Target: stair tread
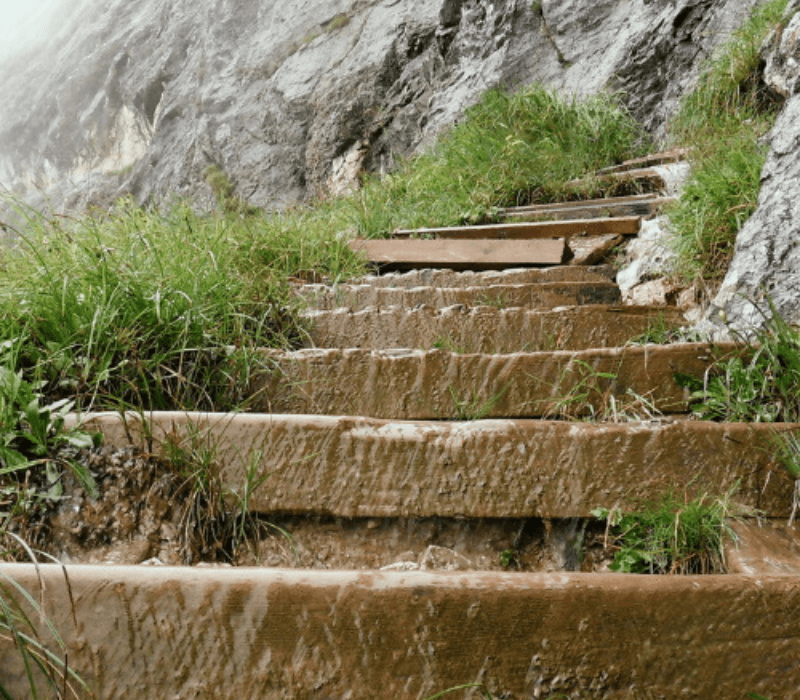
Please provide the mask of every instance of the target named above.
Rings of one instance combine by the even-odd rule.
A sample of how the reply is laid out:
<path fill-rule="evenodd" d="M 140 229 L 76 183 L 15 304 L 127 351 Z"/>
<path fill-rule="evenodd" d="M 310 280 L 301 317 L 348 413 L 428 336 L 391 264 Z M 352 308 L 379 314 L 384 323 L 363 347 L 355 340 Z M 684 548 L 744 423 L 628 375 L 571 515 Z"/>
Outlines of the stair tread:
<path fill-rule="evenodd" d="M 761 446 L 777 430 L 797 430 L 800 425 L 724 424 L 685 420 L 661 422 L 601 423 L 530 420 L 486 420 L 462 422 L 398 421 L 341 415 L 215 414 L 169 412 L 144 414 L 88 414 L 84 426 L 102 432 L 110 444 L 129 444 L 129 439 L 159 451 L 165 443 L 198 434 L 214 439 L 224 481 L 233 489 L 241 486 L 240 464 L 255 458 L 257 475 L 269 475 L 264 486 L 252 494 L 251 508 L 262 513 L 326 514 L 344 517 L 542 517 L 547 518 L 586 517 L 599 505 L 652 499 L 671 487 L 707 493 L 723 493 L 740 479 L 742 503 L 757 506 L 772 517 L 784 517 L 791 506 L 791 479 L 764 479 L 772 468 L 770 455 Z"/>

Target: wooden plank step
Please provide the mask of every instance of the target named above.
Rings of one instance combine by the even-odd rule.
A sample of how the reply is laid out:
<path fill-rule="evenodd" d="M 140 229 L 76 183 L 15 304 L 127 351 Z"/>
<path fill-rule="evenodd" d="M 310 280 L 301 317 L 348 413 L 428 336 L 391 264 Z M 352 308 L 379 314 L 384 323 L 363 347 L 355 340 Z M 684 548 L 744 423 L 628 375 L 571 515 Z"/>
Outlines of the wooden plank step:
<path fill-rule="evenodd" d="M 760 508 L 768 517 L 785 517 L 791 508 L 793 480 L 778 467 L 765 447 L 776 431 L 800 430 L 800 424 L 721 424 L 698 421 L 614 423 L 519 420 L 487 420 L 463 422 L 394 421 L 343 416 L 169 413 L 91 414 L 84 416 L 85 429 L 103 433 L 107 444 L 118 447 L 133 444 L 162 453 L 168 444 L 213 444 L 224 484 L 231 490 L 241 489 L 246 465 L 254 464 L 255 476 L 267 478 L 263 486 L 251 494 L 250 508 L 257 512 L 355 517 L 586 518 L 598 506 L 610 507 L 656 498 L 672 488 L 681 494 L 724 494 L 738 482 L 737 502 Z"/>
<path fill-rule="evenodd" d="M 578 202 L 566 204 L 562 206 L 543 209 L 536 207 L 529 207 L 509 208 L 502 211 L 501 215 L 504 219 L 519 221 L 584 219 L 631 216 L 648 217 L 658 212 L 662 207 L 675 201 L 672 197 L 648 197 L 640 200 L 617 202 L 612 197 L 601 203 L 589 204 Z"/>
<path fill-rule="evenodd" d="M 526 307 L 531 308 L 551 308 L 587 304 L 617 304 L 621 302 L 621 296 L 618 286 L 607 279 L 601 282 L 548 282 L 529 284 L 493 284 L 474 287 L 376 287 L 369 284 L 357 285 L 305 285 L 295 288 L 295 293 L 311 308 L 327 310 L 343 307 L 355 310 L 370 307 L 399 306 L 410 308 L 422 305 L 441 307 L 463 304 L 471 307 L 482 306 L 492 306 L 500 308 Z"/>
<path fill-rule="evenodd" d="M 349 244 L 354 251 L 365 254 L 368 261 L 392 269 L 404 269 L 424 267 L 447 267 L 453 269 L 470 269 L 474 270 L 514 268 L 524 266 L 560 265 L 566 261 L 566 245 L 564 239 L 510 240 L 487 240 L 478 236 L 478 240 L 377 240 L 356 239 Z"/>
<path fill-rule="evenodd" d="M 466 691 L 444 697 L 549 698 L 632 698 L 632 689 L 646 689 L 641 697 L 738 699 L 748 692 L 771 698 L 793 699 L 800 684 L 796 649 L 800 631 L 800 582 L 796 576 L 650 576 L 582 573 L 305 571 L 274 569 L 68 566 L 69 588 L 61 567 L 4 564 L 0 572 L 45 605 L 44 612 L 62 634 L 69 662 L 92 687 L 96 700 L 163 698 L 282 700 L 287 698 L 420 700 L 466 684 Z M 0 647 L 3 682 L 11 697 L 28 697 L 24 669 L 12 643 Z M 35 624 L 45 625 L 37 614 L 28 614 Z M 20 594 L 9 584 L 9 596 Z"/>
<path fill-rule="evenodd" d="M 663 173 L 659 171 L 657 167 L 651 167 L 647 168 L 637 168 L 603 174 L 595 174 L 582 178 L 577 179 L 567 184 L 578 186 L 588 182 L 613 185 L 613 184 L 632 183 L 651 192 L 665 189 L 667 184 Z"/>
<path fill-rule="evenodd" d="M 686 160 L 691 149 L 687 148 L 678 148 L 652 154 L 639 158 L 627 160 L 618 165 L 605 168 L 598 170 L 596 174 L 605 174 L 614 173 L 643 168 L 647 168 L 679 162 Z"/>
<path fill-rule="evenodd" d="M 504 418 L 617 415 L 626 413 L 626 407 L 654 410 L 674 414 L 688 412 L 688 394 L 673 378 L 676 370 L 702 379 L 714 359 L 725 353 L 740 353 L 740 347 L 734 344 L 685 343 L 672 345 L 490 355 L 477 354 L 463 355 L 441 350 L 416 350 L 308 349 L 291 352 L 272 350 L 263 352 L 273 373 L 253 378 L 251 410 L 267 412 L 302 414 L 342 414 L 397 419 L 458 419 L 464 417 Z"/>
<path fill-rule="evenodd" d="M 393 233 L 394 237 L 433 236 L 437 238 L 458 239 L 464 238 L 491 239 L 546 239 L 579 235 L 599 235 L 613 233 L 633 236 L 639 232 L 641 218 L 637 216 L 627 216 L 596 219 L 592 218 L 561 221 L 506 223 L 475 226 L 467 226 L 417 229 L 413 230 L 399 230 Z"/>
<path fill-rule="evenodd" d="M 505 309 L 457 305 L 441 309 L 425 306 L 410 309 L 398 307 L 354 311 L 342 308 L 331 311 L 308 311 L 304 315 L 310 323 L 309 340 L 313 346 L 328 348 L 388 349 L 393 348 L 438 348 L 463 354 L 478 353 L 490 354 L 558 350 L 577 350 L 625 345 L 633 338 L 658 325 L 668 328 L 678 328 L 684 323 L 682 314 L 675 308 L 652 307 L 598 306 L 589 305 L 561 308 L 557 310 Z"/>
<path fill-rule="evenodd" d="M 546 211 L 555 209 L 556 210 L 573 205 L 602 205 L 610 202 L 625 203 L 631 203 L 647 201 L 653 199 L 658 198 L 658 195 L 651 193 L 639 194 L 615 197 L 603 197 L 594 199 L 568 200 L 556 202 L 544 203 L 537 203 L 503 208 L 499 211 L 536 210 Z"/>

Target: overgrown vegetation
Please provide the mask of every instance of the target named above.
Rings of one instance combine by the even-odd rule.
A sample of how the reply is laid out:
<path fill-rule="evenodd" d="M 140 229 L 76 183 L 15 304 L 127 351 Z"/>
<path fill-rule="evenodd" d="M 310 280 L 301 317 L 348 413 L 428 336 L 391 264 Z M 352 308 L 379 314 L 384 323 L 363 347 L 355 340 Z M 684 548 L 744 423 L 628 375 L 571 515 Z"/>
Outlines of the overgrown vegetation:
<path fill-rule="evenodd" d="M 779 316 L 773 306 L 770 316 L 765 316 L 764 328 L 754 331 L 756 344 L 742 343 L 742 351 L 716 361 L 703 378 L 677 373 L 676 380 L 691 391 L 692 409 L 695 416 L 702 419 L 732 422 L 797 422 L 800 418 L 800 333 Z"/>
<path fill-rule="evenodd" d="M 145 209 L 123 199 L 111 212 L 94 211 L 76 220 L 46 219 L 30 212 L 14 246 L 2 252 L 0 291 L 0 339 L 14 341 L 18 350 L 7 370 L 20 372 L 38 385 L 49 402 L 70 397 L 81 410 L 130 406 L 157 409 L 174 408 L 228 410 L 245 403 L 251 375 L 262 367 L 258 348 L 296 346 L 304 335 L 295 303 L 290 296 L 286 277 L 312 269 L 335 278 L 362 269 L 344 242 L 320 225 L 324 213 L 317 212 L 301 237 L 297 231 L 310 216 L 304 209 L 285 216 L 242 216 L 229 210 L 202 216 L 180 201 L 163 211 Z"/>
<path fill-rule="evenodd" d="M 589 172 L 644 153 L 650 145 L 641 128 L 612 96 L 602 95 L 583 101 L 564 99 L 542 86 L 533 86 L 514 93 L 491 89 L 429 152 L 410 160 L 401 161 L 393 173 L 383 178 L 368 178 L 360 192 L 350 199 L 358 233 L 365 236 L 377 236 L 395 229 L 453 225 L 491 220 L 497 208 L 510 205 L 579 198 L 602 194 L 604 185 L 596 182 L 583 192 L 569 182 Z"/>
<path fill-rule="evenodd" d="M 0 341 L 16 340 L 20 347 L 9 370 L 37 384 L 48 403 L 70 398 L 80 410 L 127 407 L 157 409 L 228 410 L 246 405 L 253 375 L 264 370 L 260 347 L 297 347 L 305 333 L 286 279 L 292 277 L 334 280 L 362 273 L 363 265 L 346 243 L 352 235 L 380 236 L 399 226 L 443 225 L 488 217 L 495 207 L 520 201 L 545 200 L 577 192 L 565 183 L 587 171 L 639 154 L 646 147 L 638 125 L 610 96 L 583 101 L 563 100 L 538 85 L 513 94 L 492 90 L 428 154 L 400 163 L 396 172 L 382 179 L 369 178 L 360 192 L 275 214 L 257 212 L 243 203 L 223 169 L 211 164 L 204 173 L 218 203 L 217 211 L 202 215 L 180 200 L 158 211 L 122 200 L 109 212 L 94 210 L 79 218 L 47 218 L 19 207 L 24 224 L 16 227 L 15 244 L 0 252 Z"/>
<path fill-rule="evenodd" d="M 599 508 L 592 511 L 593 516 L 607 521 L 606 547 L 614 551 L 613 563 L 608 567 L 613 571 L 629 573 L 670 574 L 705 574 L 725 572 L 726 566 L 723 546 L 726 538 L 736 538 L 727 521 L 740 512 L 731 499 L 734 488 L 727 495 L 713 498 L 704 495 L 694 499 L 680 498 L 674 493 L 665 494 L 661 499 L 643 505 L 635 511 L 626 512 L 619 508 Z"/>
<path fill-rule="evenodd" d="M 712 281 L 723 276 L 732 256 L 737 232 L 756 208 L 760 182 L 760 174 L 766 155 L 765 146 L 761 140 L 774 123 L 780 104 L 769 95 L 759 77 L 759 50 L 766 35 L 780 23 L 788 0 L 771 0 L 756 5 L 750 17 L 708 64 L 696 87 L 682 102 L 679 113 L 669 127 L 675 145 L 691 146 L 692 175 L 677 205 L 670 214 L 676 240 L 679 274 L 688 279 L 701 277 Z"/>

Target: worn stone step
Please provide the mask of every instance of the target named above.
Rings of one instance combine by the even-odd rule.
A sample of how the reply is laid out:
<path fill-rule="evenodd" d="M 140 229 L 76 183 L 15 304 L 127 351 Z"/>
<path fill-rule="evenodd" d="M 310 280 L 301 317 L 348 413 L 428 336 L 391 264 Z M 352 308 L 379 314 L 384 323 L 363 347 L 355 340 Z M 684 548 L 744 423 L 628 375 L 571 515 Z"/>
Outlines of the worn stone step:
<path fill-rule="evenodd" d="M 423 240 L 413 239 L 371 240 L 357 239 L 350 242 L 351 248 L 366 257 L 367 261 L 386 269 L 399 270 L 438 267 L 444 267 L 456 270 L 468 269 L 475 270 L 496 270 L 529 266 L 561 266 L 567 259 L 566 242 L 562 239 L 513 240 L 491 240 L 487 237 L 473 240 Z"/>
<path fill-rule="evenodd" d="M 562 266 L 543 268 L 522 268 L 497 271 L 455 271 L 448 269 L 427 268 L 399 273 L 390 273 L 379 275 L 371 275 L 348 281 L 354 285 L 367 285 L 375 287 L 410 288 L 425 287 L 460 288 L 473 288 L 499 285 L 553 283 L 559 282 L 606 283 L 614 279 L 615 271 L 610 265 L 589 268 Z"/>
<path fill-rule="evenodd" d="M 622 300 L 618 286 L 607 279 L 600 281 L 572 282 L 547 282 L 527 284 L 486 284 L 476 287 L 382 287 L 371 284 L 301 285 L 295 287 L 294 292 L 312 308 L 327 310 L 343 307 L 355 310 L 371 307 L 399 306 L 409 308 L 425 305 L 441 308 L 459 304 L 472 307 L 489 306 L 500 308 L 524 307 L 529 308 L 551 308 L 563 306 L 590 304 L 618 304 Z"/>
<path fill-rule="evenodd" d="M 598 306 L 588 305 L 561 308 L 543 311 L 519 308 L 505 309 L 482 307 L 453 306 L 440 309 L 424 306 L 411 309 L 400 307 L 376 308 L 353 311 L 342 308 L 331 311 L 308 311 L 304 316 L 310 322 L 309 341 L 312 346 L 327 348 L 385 349 L 403 347 L 449 350 L 453 352 L 489 354 L 557 350 L 577 350 L 625 345 L 651 328 L 657 326 L 676 328 L 683 324 L 682 314 L 675 308 L 654 307 Z"/>
<path fill-rule="evenodd" d="M 608 415 L 609 411 L 625 412 L 634 406 L 675 414 L 688 411 L 687 392 L 673 379 L 676 371 L 702 378 L 714 359 L 727 352 L 739 352 L 735 344 L 713 346 L 702 342 L 664 346 L 650 345 L 637 347 L 492 355 L 476 354 L 462 355 L 443 350 L 416 350 L 308 349 L 291 352 L 264 351 L 273 371 L 253 380 L 252 410 L 279 413 L 356 415 L 400 419 L 457 419 L 463 417 L 523 417 Z"/>
<path fill-rule="evenodd" d="M 646 688 L 646 697 L 687 697 L 738 700 L 745 690 L 774 698 L 794 698 L 800 679 L 795 656 L 800 630 L 800 580 L 794 576 L 655 577 L 612 574 L 565 574 L 296 571 L 269 569 L 68 566 L 69 586 L 60 566 L 5 565 L 0 572 L 39 599 L 63 638 L 69 662 L 90 684 L 97 700 L 160 698 L 283 700 L 290 698 L 326 698 L 419 700 L 473 682 L 497 698 L 601 697 L 610 700 L 627 700 Z M 12 697 L 26 697 L 25 673 L 10 643 L 0 646 L 3 681 Z"/>
<path fill-rule="evenodd" d="M 524 221 L 578 219 L 633 216 L 640 217 L 650 217 L 659 211 L 662 207 L 675 201 L 672 197 L 655 197 L 651 195 L 610 198 L 590 201 L 562 203 L 555 205 L 536 205 L 503 209 L 500 215 L 505 219 L 511 221 Z"/>
<path fill-rule="evenodd" d="M 759 508 L 770 517 L 786 517 L 791 506 L 794 481 L 776 464 L 768 448 L 776 431 L 798 430 L 799 424 L 721 424 L 687 420 L 660 422 L 605 423 L 523 420 L 489 420 L 460 422 L 398 421 L 336 416 L 242 414 L 170 413 L 90 414 L 82 418 L 86 429 L 101 432 L 110 446 L 138 445 L 149 451 L 165 452 L 167 443 L 196 450 L 211 446 L 225 486 L 241 493 L 246 465 L 253 467 L 253 476 L 267 479 L 249 498 L 250 510 L 266 513 L 392 518 L 560 518 L 589 517 L 593 508 L 635 504 L 673 489 L 682 494 L 724 494 L 737 484 L 736 501 Z"/>
<path fill-rule="evenodd" d="M 446 239 L 547 239 L 580 235 L 599 235 L 612 233 L 626 235 L 634 235 L 638 233 L 641 221 L 639 216 L 575 219 L 556 221 L 512 222 L 497 224 L 404 230 L 394 231 L 393 237 L 428 236 Z"/>

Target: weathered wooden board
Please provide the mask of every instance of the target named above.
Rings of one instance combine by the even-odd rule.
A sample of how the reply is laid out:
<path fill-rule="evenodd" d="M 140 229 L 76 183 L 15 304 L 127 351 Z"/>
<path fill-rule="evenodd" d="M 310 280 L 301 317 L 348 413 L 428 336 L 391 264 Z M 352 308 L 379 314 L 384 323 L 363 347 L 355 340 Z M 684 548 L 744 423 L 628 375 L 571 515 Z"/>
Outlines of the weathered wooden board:
<path fill-rule="evenodd" d="M 416 235 L 433 236 L 437 238 L 466 239 L 547 239 L 578 235 L 598 235 L 610 233 L 628 235 L 635 235 L 639 232 L 641 218 L 637 216 L 630 217 L 614 217 L 594 219 L 575 219 L 564 221 L 555 221 L 508 223 L 474 226 L 445 227 L 395 231 L 394 236 L 401 238 Z"/>
<path fill-rule="evenodd" d="M 605 174 L 626 171 L 639 168 L 647 168 L 655 166 L 678 162 L 686 159 L 690 150 L 687 148 L 677 148 L 652 154 L 639 158 L 628 160 L 618 165 L 602 169 L 596 172 L 599 174 Z"/>
<path fill-rule="evenodd" d="M 416 239 L 380 240 L 355 239 L 350 245 L 355 251 L 365 253 L 369 261 L 394 268 L 437 267 L 456 269 L 500 269 L 527 266 L 559 265 L 564 262 L 567 250 L 564 239 L 506 240 L 493 240 L 484 238 L 475 240 Z"/>
<path fill-rule="evenodd" d="M 656 213 L 662 206 L 674 202 L 674 198 L 666 197 L 647 197 L 645 198 L 609 198 L 596 203 L 575 202 L 562 204 L 556 207 L 529 207 L 509 208 L 503 211 L 501 215 L 504 219 L 519 221 L 587 219 L 592 218 L 637 216 L 646 217 Z"/>

